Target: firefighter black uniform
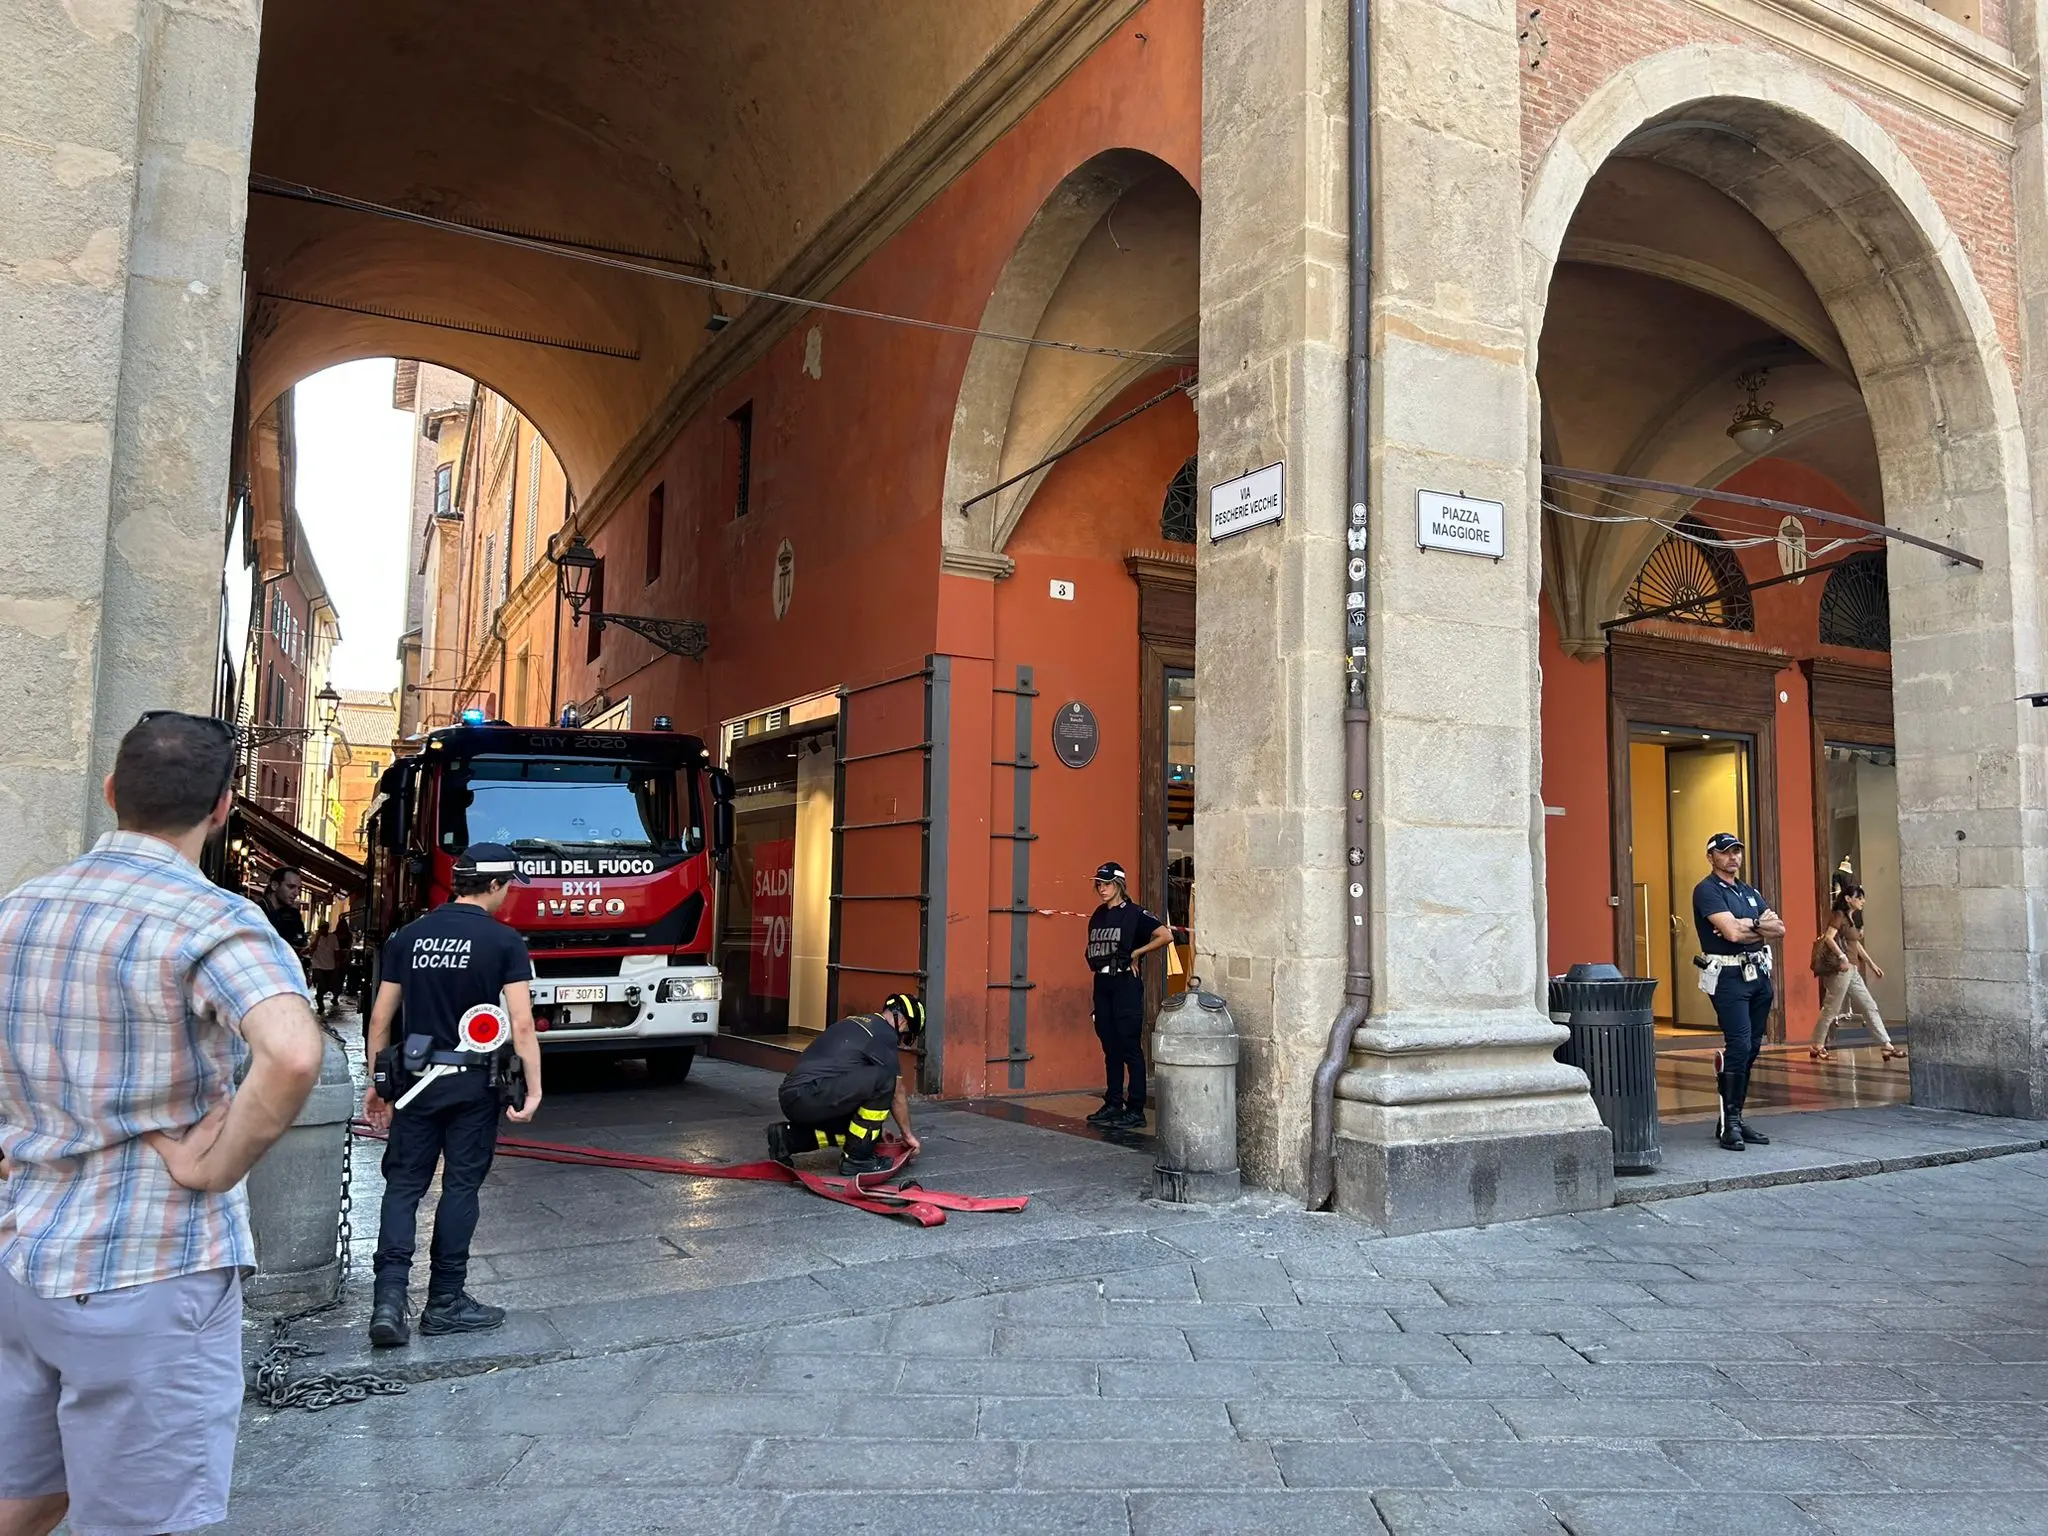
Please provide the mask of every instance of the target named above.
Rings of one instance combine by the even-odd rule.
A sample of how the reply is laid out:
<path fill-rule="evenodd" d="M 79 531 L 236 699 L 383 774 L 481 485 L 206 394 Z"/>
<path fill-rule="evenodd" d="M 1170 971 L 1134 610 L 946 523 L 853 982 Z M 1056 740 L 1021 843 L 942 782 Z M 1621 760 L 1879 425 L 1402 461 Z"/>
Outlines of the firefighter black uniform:
<path fill-rule="evenodd" d="M 417 1208 L 440 1166 L 441 1193 L 434 1221 L 427 1302 L 419 1320 L 422 1333 L 476 1332 L 498 1327 L 504 1310 L 479 1303 L 465 1293 L 469 1248 L 479 1216 L 479 1190 L 493 1162 L 501 1104 L 488 1055 L 477 1055 L 424 1086 L 404 1108 L 392 1108 L 382 1169 L 385 1182 L 374 1266 L 375 1280 L 372 1340 L 381 1347 L 406 1343 L 405 1298 L 415 1246 Z M 402 1014 L 398 1040 L 431 1035 L 433 1052 L 461 1057 L 459 1023 L 477 1005 L 500 1006 L 506 987 L 530 981 L 534 971 L 521 935 L 493 917 L 506 886 L 498 884 L 482 899 L 455 899 L 396 931 L 383 947 L 379 1010 L 387 1006 L 382 994 L 395 989 Z M 525 884 L 510 849 L 476 844 L 456 864 L 457 879 L 480 874 Z"/>
<path fill-rule="evenodd" d="M 921 999 L 900 993 L 887 999 L 881 1012 L 838 1020 L 803 1052 L 780 1086 L 779 1103 L 788 1121 L 769 1126 L 767 1136 L 771 1157 L 786 1162 L 796 1154 L 834 1146 L 842 1148 L 842 1174 L 873 1172 L 884 1166 L 876 1151 L 886 1123 L 893 1112 L 908 1137 L 907 1098 L 899 1091 L 898 1044 L 913 1044 L 922 1035 L 926 1012 Z"/>
<path fill-rule="evenodd" d="M 1156 947 L 1167 926 L 1159 919 L 1127 899 L 1127 875 L 1120 865 L 1109 861 L 1098 868 L 1094 877 L 1098 892 L 1108 896 L 1088 919 L 1085 956 L 1093 978 L 1093 1019 L 1105 1062 L 1106 1089 L 1103 1107 L 1088 1117 L 1090 1123 L 1112 1129 L 1131 1129 L 1143 1124 L 1147 1087 L 1143 1047 L 1144 987 L 1136 962 L 1139 955 Z"/>

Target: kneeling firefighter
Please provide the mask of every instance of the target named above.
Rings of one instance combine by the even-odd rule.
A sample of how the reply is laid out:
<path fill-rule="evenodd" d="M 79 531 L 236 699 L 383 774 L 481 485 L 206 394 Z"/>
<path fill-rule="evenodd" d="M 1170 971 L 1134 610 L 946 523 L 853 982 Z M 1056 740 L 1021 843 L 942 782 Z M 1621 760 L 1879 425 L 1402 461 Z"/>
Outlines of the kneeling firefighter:
<path fill-rule="evenodd" d="M 888 1165 L 876 1152 L 886 1122 L 893 1116 L 912 1155 L 922 1148 L 910 1125 L 908 1092 L 898 1073 L 898 1045 L 913 1046 L 923 1035 L 926 1016 L 922 1000 L 904 993 L 887 998 L 880 1013 L 837 1020 L 804 1050 L 780 1086 L 779 1103 L 788 1120 L 768 1127 L 767 1137 L 771 1158 L 786 1163 L 796 1154 L 832 1146 L 842 1147 L 841 1175 L 878 1172 Z"/>
<path fill-rule="evenodd" d="M 465 1293 L 469 1248 L 479 1215 L 479 1189 L 493 1162 L 501 1107 L 517 1122 L 530 1121 L 541 1100 L 541 1065 L 531 1006 L 532 963 L 521 935 L 496 919 L 513 883 L 527 883 L 509 847 L 476 843 L 454 863 L 453 900 L 398 930 L 387 942 L 366 1041 L 373 1076 L 363 1106 L 370 1124 L 388 1133 L 370 1337 L 379 1348 L 407 1344 L 406 1296 L 416 1237 L 417 1208 L 440 1164 L 442 1187 L 434 1224 L 428 1297 L 418 1323 L 425 1335 L 485 1331 L 502 1325 L 506 1313 Z M 388 1044 L 402 1007 L 402 1044 Z"/>

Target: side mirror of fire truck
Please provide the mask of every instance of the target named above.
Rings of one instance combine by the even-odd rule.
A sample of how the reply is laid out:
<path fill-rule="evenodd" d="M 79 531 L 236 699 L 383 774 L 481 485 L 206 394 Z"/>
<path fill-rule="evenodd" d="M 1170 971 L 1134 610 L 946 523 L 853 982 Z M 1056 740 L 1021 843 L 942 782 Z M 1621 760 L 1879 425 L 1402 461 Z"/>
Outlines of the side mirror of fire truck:
<path fill-rule="evenodd" d="M 709 773 L 713 798 L 712 817 L 712 849 L 714 860 L 721 875 L 729 875 L 732 856 L 736 841 L 735 810 L 736 785 L 731 774 L 723 768 L 712 768 Z"/>

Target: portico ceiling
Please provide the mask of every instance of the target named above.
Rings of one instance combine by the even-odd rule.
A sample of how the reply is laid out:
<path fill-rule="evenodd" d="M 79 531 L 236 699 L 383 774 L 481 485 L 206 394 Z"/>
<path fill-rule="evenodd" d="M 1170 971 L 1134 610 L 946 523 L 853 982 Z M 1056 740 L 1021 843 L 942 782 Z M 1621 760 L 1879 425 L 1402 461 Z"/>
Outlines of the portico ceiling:
<path fill-rule="evenodd" d="M 1734 410 L 1745 400 L 1737 376 L 1755 368 L 1769 370 L 1763 392 L 1785 429 L 1768 454 L 1815 468 L 1848 493 L 1866 517 L 1883 520 L 1883 497 L 1870 419 L 1846 350 L 1826 308 L 1784 248 L 1751 214 L 1704 182 L 1671 166 L 1623 158 L 1603 166 L 1574 217 L 1551 285 L 1539 361 L 1546 462 L 1688 485 L 1718 485 L 1752 459 L 1726 435 Z M 1598 623 L 1613 614 L 1626 587 L 1664 533 L 1656 524 L 1587 522 L 1585 516 L 1680 516 L 1690 505 L 1675 498 L 1628 496 L 1574 484 L 1550 491 L 1575 517 L 1546 516 L 1546 587 L 1565 645 L 1577 654 L 1598 653 Z"/>
<path fill-rule="evenodd" d="M 426 213 L 673 259 L 725 279 L 767 287 L 801 260 L 823 228 L 1021 27 L 1048 25 L 1047 15 L 1103 9 L 1066 0 L 899 0 L 887 5 L 820 5 L 811 0 L 559 0 L 545 5 L 270 0 L 264 11 L 253 155 L 255 173 Z M 709 342 L 705 292 L 338 210 L 253 196 L 246 257 L 254 311 L 251 400 L 257 410 L 301 376 L 338 360 L 381 353 L 420 357 L 473 373 L 514 401 L 546 431 L 583 495 Z M 257 295 L 266 293 L 507 330 L 601 349 L 556 348 Z"/>

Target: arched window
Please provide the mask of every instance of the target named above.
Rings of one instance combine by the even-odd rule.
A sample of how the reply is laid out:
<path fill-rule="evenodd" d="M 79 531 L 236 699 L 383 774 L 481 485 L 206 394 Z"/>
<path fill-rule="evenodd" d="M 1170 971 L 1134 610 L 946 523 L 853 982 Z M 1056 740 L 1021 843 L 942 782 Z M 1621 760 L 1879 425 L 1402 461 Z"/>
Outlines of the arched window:
<path fill-rule="evenodd" d="M 1819 636 L 1821 643 L 1888 652 L 1891 648 L 1886 558 L 1882 550 L 1860 552 L 1848 557 L 1828 573 L 1821 597 L 1819 616 Z"/>
<path fill-rule="evenodd" d="M 1162 539 L 1167 542 L 1193 544 L 1196 540 L 1196 514 L 1197 458 L 1191 455 L 1176 474 L 1168 489 L 1162 508 L 1160 523 Z"/>
<path fill-rule="evenodd" d="M 1660 614 L 1671 621 L 1737 631 L 1755 630 L 1753 598 L 1736 556 L 1713 529 L 1696 516 L 1687 516 L 1655 549 L 1630 588 L 1622 606 L 1627 615 L 1650 613 L 1686 604 L 1680 611 Z"/>

